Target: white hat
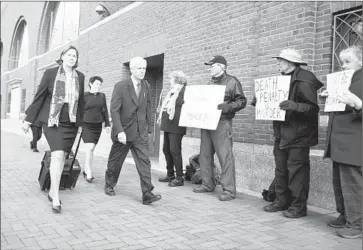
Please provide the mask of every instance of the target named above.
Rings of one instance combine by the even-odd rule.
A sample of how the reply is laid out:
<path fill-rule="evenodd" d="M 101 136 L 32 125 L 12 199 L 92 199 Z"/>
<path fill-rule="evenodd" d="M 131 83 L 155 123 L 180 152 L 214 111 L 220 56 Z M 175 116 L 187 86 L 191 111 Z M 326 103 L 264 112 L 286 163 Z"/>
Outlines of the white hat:
<path fill-rule="evenodd" d="M 303 65 L 307 65 L 307 63 L 306 62 L 302 60 L 302 56 L 297 50 L 288 48 L 287 49 L 283 49 L 278 56 L 274 56 L 273 58 L 281 58 L 291 62 Z"/>

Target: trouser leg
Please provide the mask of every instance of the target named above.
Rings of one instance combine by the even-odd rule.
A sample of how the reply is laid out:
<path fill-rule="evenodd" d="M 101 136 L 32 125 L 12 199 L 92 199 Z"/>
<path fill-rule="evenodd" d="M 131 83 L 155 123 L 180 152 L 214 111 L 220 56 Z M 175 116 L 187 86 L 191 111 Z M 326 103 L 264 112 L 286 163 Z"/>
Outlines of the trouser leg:
<path fill-rule="evenodd" d="M 211 131 L 211 136 L 214 147 L 219 161 L 221 166 L 220 181 L 223 191 L 228 191 L 235 198 L 236 192 L 236 188 L 235 165 L 235 161 L 233 153 L 232 125 L 232 120 L 221 120 L 218 125 L 217 129 L 215 131 Z"/>
<path fill-rule="evenodd" d="M 201 129 L 201 137 L 200 154 L 199 158 L 200 170 L 202 181 L 202 186 L 209 190 L 214 190 L 216 185 L 214 179 L 213 159 L 215 151 L 214 147 L 212 143 L 210 131 L 209 130 Z"/>
<path fill-rule="evenodd" d="M 340 172 L 339 163 L 335 162 L 333 162 L 333 187 L 336 205 L 336 209 L 338 213 L 339 213 L 345 217 L 345 213 L 344 202 L 341 184 Z"/>
<path fill-rule="evenodd" d="M 105 181 L 106 187 L 114 188 L 117 183 L 122 167 L 123 164 L 128 153 L 130 146 L 130 142 L 123 144 L 117 141 L 114 141 L 112 145 L 109 155 L 108 160 L 107 169 L 105 173 Z"/>
<path fill-rule="evenodd" d="M 289 148 L 289 154 L 287 163 L 289 176 L 288 186 L 291 193 L 292 199 L 291 203 L 290 208 L 298 212 L 306 212 L 307 208 L 307 201 L 309 192 L 310 176 L 310 159 L 309 155 L 310 149 L 309 147 L 305 147 L 301 148 Z"/>
<path fill-rule="evenodd" d="M 345 212 L 346 218 L 346 227 L 362 230 L 362 170 L 361 166 L 356 166 L 345 164 L 339 163 L 340 177 L 341 181 L 341 185 L 344 203 Z"/>
<path fill-rule="evenodd" d="M 182 150 L 182 140 L 183 136 L 182 134 L 170 133 L 169 133 L 170 153 L 171 153 L 175 168 L 176 172 L 176 176 L 179 178 L 182 178 L 183 174 L 183 169 Z"/>
<path fill-rule="evenodd" d="M 275 138 L 275 142 L 273 150 L 274 157 L 275 163 L 275 187 L 276 197 L 274 202 L 278 205 L 281 206 L 288 206 L 290 193 L 288 187 L 288 175 L 287 164 L 288 154 L 286 150 L 281 150 L 279 147 L 280 140 Z"/>
<path fill-rule="evenodd" d="M 143 140 L 141 137 L 139 137 L 133 141 L 131 145 L 131 152 L 135 161 L 137 170 L 140 178 L 140 183 L 143 196 L 145 193 L 150 192 L 154 189 L 154 187 L 151 182 L 151 165 L 150 160 L 148 154 L 148 142 Z"/>
<path fill-rule="evenodd" d="M 170 133 L 166 132 L 164 132 L 164 137 L 163 150 L 164 156 L 165 154 L 167 172 L 167 176 L 171 177 L 174 176 L 174 164 L 173 157 L 171 151 L 171 146 Z"/>

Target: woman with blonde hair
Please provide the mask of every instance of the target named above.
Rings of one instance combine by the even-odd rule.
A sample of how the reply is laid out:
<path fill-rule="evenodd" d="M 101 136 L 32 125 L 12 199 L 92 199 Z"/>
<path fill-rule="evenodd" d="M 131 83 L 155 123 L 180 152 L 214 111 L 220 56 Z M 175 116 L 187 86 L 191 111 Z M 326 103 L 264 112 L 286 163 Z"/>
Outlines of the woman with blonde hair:
<path fill-rule="evenodd" d="M 352 46 L 340 52 L 340 58 L 343 70 L 354 70 L 354 72 L 349 89 L 338 94 L 337 99 L 346 105 L 345 111 L 339 112 L 334 112 L 330 114 L 328 127 L 326 148 L 324 157 L 329 157 L 333 162 L 333 185 L 337 211 L 341 214 L 335 219 L 328 222 L 328 225 L 337 229 L 337 235 L 344 238 L 358 238 L 362 236 L 362 48 L 357 46 Z M 330 94 L 325 90 L 320 96 L 325 97 Z"/>
<path fill-rule="evenodd" d="M 179 123 L 181 108 L 184 102 L 184 97 L 185 87 L 187 84 L 187 76 L 181 71 L 172 71 L 169 76 L 171 87 L 163 100 L 161 93 L 160 97 L 159 106 L 157 112 L 159 113 L 157 122 L 164 133 L 163 152 L 166 159 L 167 177 L 158 178 L 160 182 L 169 182 L 170 187 L 184 186 L 183 171 L 182 148 L 182 139 L 186 132 L 186 127 L 179 126 Z M 174 168 L 175 166 L 176 178 L 174 174 Z"/>
<path fill-rule="evenodd" d="M 78 63 L 79 53 L 75 46 L 69 46 L 61 53 L 60 58 L 57 62 L 59 66 L 52 68 L 46 70 L 39 85 L 33 101 L 28 108 L 23 127 L 24 132 L 28 132 L 30 125 L 38 122 L 43 126 L 44 133 L 51 150 L 50 176 L 51 184 L 47 199 L 52 202 L 52 211 L 56 213 L 61 213 L 61 203 L 59 199 L 59 186 L 66 156 L 70 153 L 79 129 L 82 125 L 83 121 L 84 107 L 84 74 L 76 70 Z"/>

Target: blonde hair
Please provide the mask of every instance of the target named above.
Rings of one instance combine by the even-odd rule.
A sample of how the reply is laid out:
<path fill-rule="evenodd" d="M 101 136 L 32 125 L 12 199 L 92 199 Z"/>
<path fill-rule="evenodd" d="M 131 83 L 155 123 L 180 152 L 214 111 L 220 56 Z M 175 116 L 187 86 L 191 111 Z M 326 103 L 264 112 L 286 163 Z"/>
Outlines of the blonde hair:
<path fill-rule="evenodd" d="M 175 71 L 174 71 L 169 74 L 169 77 L 174 79 L 175 81 L 175 83 L 183 85 L 187 85 L 188 78 L 189 78 L 183 71 L 179 70 Z"/>
<path fill-rule="evenodd" d="M 361 67 L 362 67 L 362 47 L 357 45 L 352 45 L 354 46 L 351 46 L 341 51 L 339 55 L 341 56 L 342 54 L 346 54 L 350 52 L 354 55 L 355 55 L 359 62 Z"/>

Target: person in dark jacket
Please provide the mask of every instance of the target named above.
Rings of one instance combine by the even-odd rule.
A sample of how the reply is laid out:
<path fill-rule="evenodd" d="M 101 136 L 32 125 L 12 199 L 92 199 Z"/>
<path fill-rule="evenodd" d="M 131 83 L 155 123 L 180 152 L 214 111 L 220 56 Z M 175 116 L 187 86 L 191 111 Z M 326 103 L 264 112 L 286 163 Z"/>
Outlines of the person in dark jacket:
<path fill-rule="evenodd" d="M 333 185 L 337 210 L 340 215 L 335 219 L 328 222 L 328 225 L 337 229 L 337 235 L 346 238 L 357 238 L 362 237 L 362 49 L 356 46 L 352 46 L 340 52 L 340 58 L 343 70 L 354 70 L 349 90 L 342 92 L 337 97 L 339 101 L 346 104 L 345 111 L 329 113 L 329 119 L 326 146 L 324 157 L 329 157 L 333 162 Z M 322 96 L 326 96 L 330 93 L 323 91 Z"/>
<path fill-rule="evenodd" d="M 235 166 L 235 162 L 232 148 L 233 144 L 232 123 L 235 113 L 242 109 L 246 106 L 246 99 L 242 89 L 242 85 L 237 78 L 226 73 L 227 63 L 226 59 L 222 56 L 216 55 L 209 61 L 204 64 L 209 65 L 212 78 L 209 84 L 225 85 L 224 102 L 218 105 L 218 109 L 222 110 L 220 119 L 216 130 L 211 130 L 201 129 L 200 161 L 200 165 L 202 180 L 202 184 L 193 190 L 197 193 L 210 192 L 214 191 L 216 185 L 214 175 L 214 169 L 213 165 L 214 159 L 214 153 L 216 153 L 220 162 L 221 168 L 220 183 L 222 187 L 223 191 L 219 196 L 219 200 L 224 201 L 228 201 L 234 199 L 236 195 Z"/>
<path fill-rule="evenodd" d="M 269 212 L 283 211 L 284 216 L 290 218 L 298 218 L 307 215 L 307 201 L 309 192 L 310 174 L 310 147 L 314 146 L 318 144 L 318 125 L 319 107 L 317 101 L 317 92 L 323 85 L 312 72 L 301 68 L 301 65 L 307 65 L 302 59 L 301 53 L 293 49 L 283 49 L 279 55 L 273 58 L 277 58 L 279 69 L 283 75 L 291 75 L 288 101 L 286 100 L 280 103 L 280 108 L 286 111 L 285 121 L 273 121 L 273 125 L 275 140 L 273 151 L 276 165 L 275 172 L 275 187 L 276 197 L 274 202 L 264 207 L 264 211 Z"/>
<path fill-rule="evenodd" d="M 60 65 L 59 67 L 51 68 L 45 71 L 37 90 L 33 101 L 28 108 L 23 127 L 24 132 L 28 132 L 30 124 L 37 122 L 43 125 L 44 134 L 50 147 L 51 152 L 50 175 L 51 184 L 48 196 L 49 201 L 52 201 L 52 211 L 56 213 L 61 213 L 61 207 L 59 197 L 59 188 L 61 177 L 63 171 L 66 153 L 70 153 L 78 132 L 81 128 L 83 122 L 84 106 L 84 74 L 76 70 L 79 54 L 77 49 L 73 46 L 68 46 L 61 54 L 57 61 Z"/>
<path fill-rule="evenodd" d="M 184 186 L 183 171 L 182 148 L 182 139 L 186 132 L 186 127 L 179 126 L 179 123 L 181 108 L 184 102 L 184 97 L 185 87 L 187 83 L 187 76 L 181 71 L 174 71 L 169 75 L 171 87 L 163 100 L 161 93 L 160 98 L 158 112 L 159 114 L 157 122 L 160 126 L 160 128 L 164 133 L 163 152 L 165 156 L 167 167 L 167 177 L 158 178 L 160 182 L 168 182 L 170 187 Z M 176 179 L 174 175 L 174 167 L 175 165 Z"/>
<path fill-rule="evenodd" d="M 89 85 L 90 91 L 85 92 L 84 96 L 85 106 L 84 121 L 82 129 L 82 138 L 84 143 L 85 149 L 85 167 L 82 175 L 86 178 L 87 182 L 91 183 L 93 180 L 91 168 L 93 159 L 93 152 L 99 140 L 102 130 L 103 121 L 105 124 L 106 131 L 109 135 L 110 131 L 110 124 L 107 105 L 106 102 L 106 94 L 99 92 L 103 82 L 102 78 L 98 76 L 92 76 L 89 80 Z"/>

